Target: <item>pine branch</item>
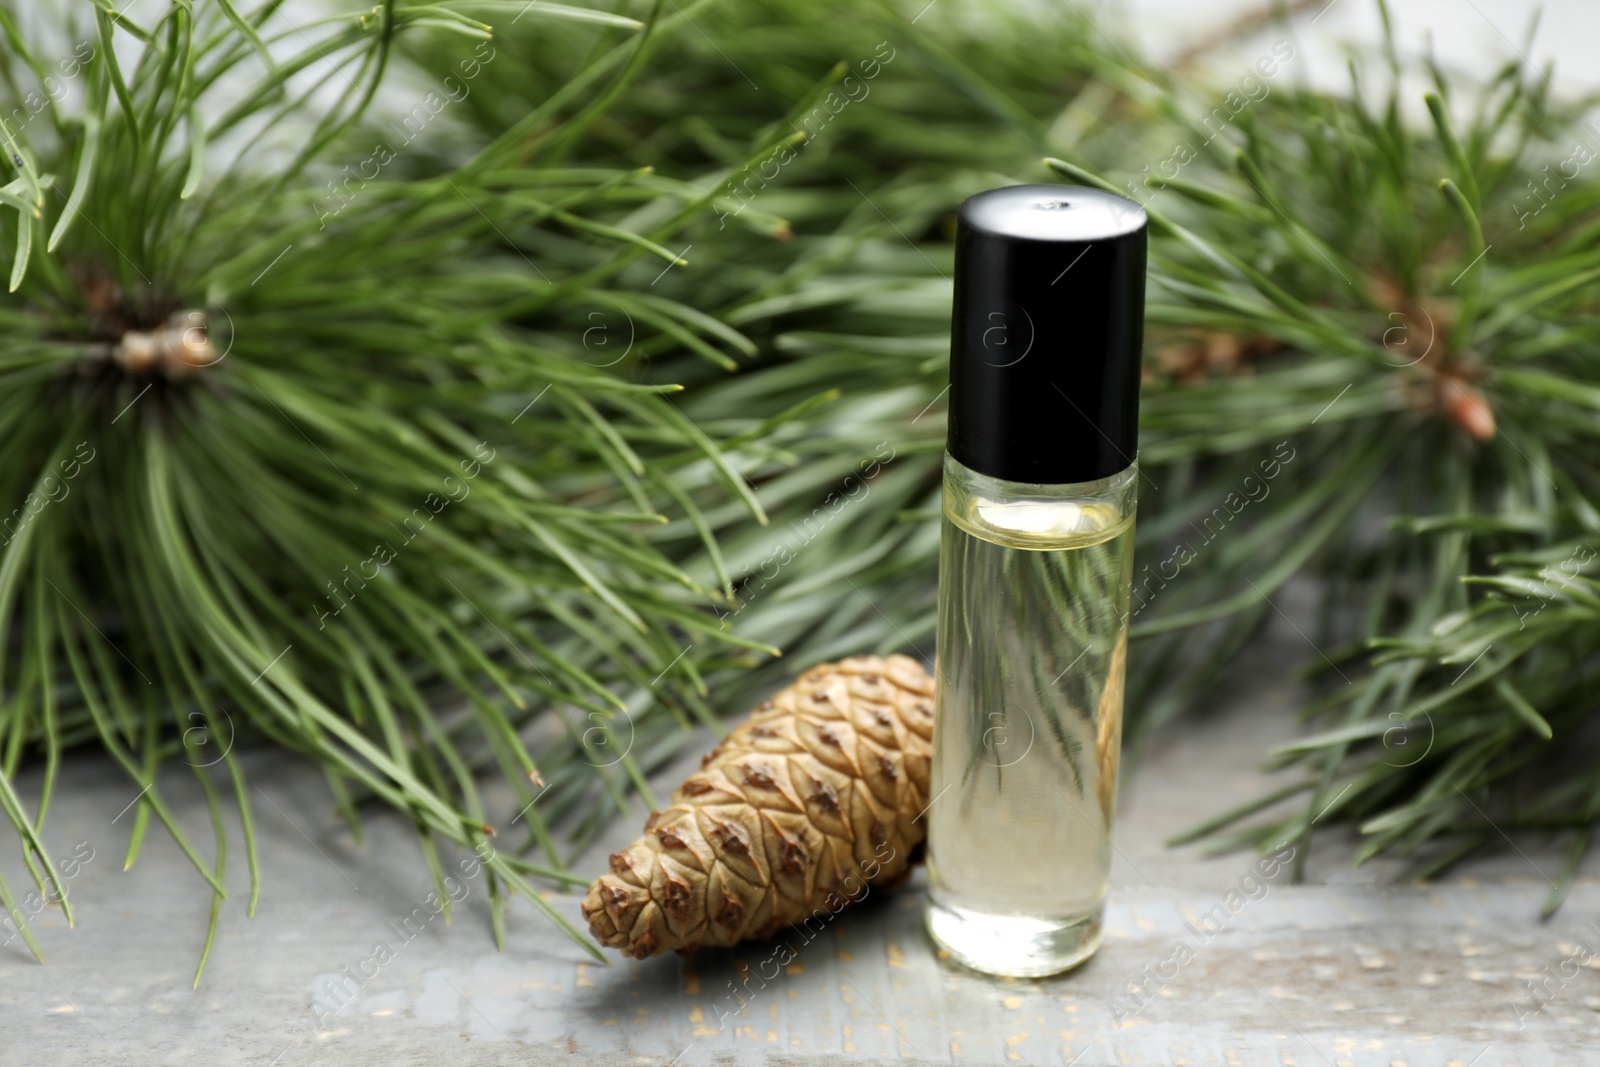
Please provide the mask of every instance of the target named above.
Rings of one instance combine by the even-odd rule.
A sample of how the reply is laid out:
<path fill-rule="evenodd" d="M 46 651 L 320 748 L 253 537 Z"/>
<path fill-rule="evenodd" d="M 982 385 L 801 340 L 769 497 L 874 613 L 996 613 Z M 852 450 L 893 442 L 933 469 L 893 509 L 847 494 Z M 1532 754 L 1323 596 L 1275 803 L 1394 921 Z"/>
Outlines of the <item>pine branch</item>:
<path fill-rule="evenodd" d="M 151 813 L 175 837 L 215 895 L 202 970 L 223 901 L 221 849 L 206 862 L 163 803 L 158 769 L 177 756 L 197 768 L 218 819 L 211 778 L 226 768 L 244 826 L 254 902 L 259 888 L 249 790 L 231 746 L 266 739 L 320 761 L 343 805 L 376 799 L 410 816 L 441 899 L 446 871 L 439 841 L 474 850 L 489 872 L 497 929 L 506 890 L 520 894 L 592 953 L 596 951 L 526 880 L 572 884 L 549 824 L 590 808 L 597 792 L 644 787 L 644 769 L 620 725 L 647 707 L 703 708 L 705 686 L 685 645 L 748 658 L 773 651 L 707 621 L 716 592 L 661 553 L 648 531 L 716 502 L 759 516 L 742 474 L 766 435 L 726 448 L 673 406 L 674 384 L 629 381 L 598 349 L 595 313 L 628 308 L 636 345 L 689 350 L 722 366 L 750 343 L 698 310 L 649 293 L 650 263 L 698 213 L 695 188 L 639 170 L 478 159 L 458 168 L 419 154 L 406 162 L 392 127 L 372 120 L 399 39 L 435 30 L 484 65 L 488 27 L 446 5 L 391 4 L 293 27 L 272 2 L 252 8 L 174 3 L 143 21 L 100 13 L 87 57 L 75 58 L 81 108 L 42 111 L 8 135 L 16 173 L 0 238 L 16 238 L 15 289 L 0 350 L 0 426 L 7 428 L 0 496 L 13 503 L 0 560 L 0 674 L 5 810 L 41 873 L 54 870 L 39 838 L 62 747 L 92 741 L 114 754 L 136 785 L 132 863 Z M 559 117 L 595 122 L 634 76 L 650 36 L 632 20 L 554 5 L 519 5 L 535 20 L 588 20 L 591 34 L 627 33 L 593 63 L 625 72 L 602 102 L 573 101 Z M 32 811 L 10 791 L 23 751 L 46 751 L 45 790 Z M 567 708 L 590 722 L 554 742 L 535 743 L 546 710 Z M 518 858 L 494 834 L 516 815 L 545 863 Z M 516 804 L 497 811 L 478 781 L 492 767 L 518 791 Z M 17 54 L 33 69 L 56 62 L 9 25 Z M 641 212 L 669 218 L 646 229 L 631 221 Z"/>

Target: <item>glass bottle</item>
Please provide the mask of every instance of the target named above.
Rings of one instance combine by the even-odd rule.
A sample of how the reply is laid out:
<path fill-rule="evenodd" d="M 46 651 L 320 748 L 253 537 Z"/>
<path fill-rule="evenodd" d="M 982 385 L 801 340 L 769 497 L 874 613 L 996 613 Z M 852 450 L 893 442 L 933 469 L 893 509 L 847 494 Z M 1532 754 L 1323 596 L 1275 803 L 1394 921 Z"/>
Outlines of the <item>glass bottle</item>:
<path fill-rule="evenodd" d="M 927 923 L 934 940 L 957 960 L 980 971 L 1017 977 L 1058 973 L 1086 960 L 1098 947 L 1109 876 L 1126 658 L 1137 472 L 1135 457 L 1146 240 L 1145 213 L 1130 201 L 1097 190 L 1055 186 L 1016 186 L 980 194 L 963 203 L 958 219 L 949 442 L 944 467 L 932 800 L 927 816 L 930 877 Z"/>

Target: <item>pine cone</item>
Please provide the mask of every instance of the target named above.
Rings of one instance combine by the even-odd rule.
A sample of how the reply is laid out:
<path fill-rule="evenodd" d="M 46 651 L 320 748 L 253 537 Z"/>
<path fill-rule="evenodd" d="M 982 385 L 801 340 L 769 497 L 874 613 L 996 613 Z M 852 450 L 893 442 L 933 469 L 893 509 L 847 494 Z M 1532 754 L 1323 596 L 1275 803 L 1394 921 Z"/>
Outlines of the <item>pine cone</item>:
<path fill-rule="evenodd" d="M 680 785 L 667 809 L 650 814 L 642 837 L 610 857 L 611 872 L 593 882 L 581 907 L 600 943 L 641 960 L 670 948 L 684 952 L 771 937 L 786 926 L 826 920 L 869 890 L 903 881 L 926 831 L 919 818 L 928 802 L 933 714 L 933 682 L 919 664 L 904 656 L 854 658 L 814 667 L 761 706 L 703 759 L 702 770 Z"/>

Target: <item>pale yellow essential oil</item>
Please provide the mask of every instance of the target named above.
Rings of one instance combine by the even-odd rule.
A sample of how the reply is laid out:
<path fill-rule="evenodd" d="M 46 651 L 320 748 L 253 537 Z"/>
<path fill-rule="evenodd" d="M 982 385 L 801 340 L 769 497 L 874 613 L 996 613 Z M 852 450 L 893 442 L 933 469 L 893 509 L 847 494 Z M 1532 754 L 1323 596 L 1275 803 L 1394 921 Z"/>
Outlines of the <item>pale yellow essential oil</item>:
<path fill-rule="evenodd" d="M 1122 719 L 1134 518 L 1134 467 L 1096 482 L 1057 486 L 1028 486 L 985 478 L 947 458 L 941 551 L 933 801 L 927 816 L 931 881 L 927 920 L 932 937 L 958 960 L 978 970 L 1002 975 L 1035 976 L 1061 972 L 1085 960 L 1098 948 L 1110 870 L 1111 840 Z"/>

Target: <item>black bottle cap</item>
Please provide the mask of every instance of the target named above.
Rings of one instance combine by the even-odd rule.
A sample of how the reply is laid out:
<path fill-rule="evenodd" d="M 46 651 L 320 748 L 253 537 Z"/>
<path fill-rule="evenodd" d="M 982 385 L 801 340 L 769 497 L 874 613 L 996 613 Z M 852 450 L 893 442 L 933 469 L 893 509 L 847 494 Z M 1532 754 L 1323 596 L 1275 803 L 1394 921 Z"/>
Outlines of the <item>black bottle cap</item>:
<path fill-rule="evenodd" d="M 1062 484 L 1102 479 L 1133 464 L 1136 454 L 1147 247 L 1147 216 L 1135 202 L 1094 188 L 1056 185 L 1018 185 L 977 194 L 960 204 L 956 242 L 947 451 L 961 464 L 983 475 L 1015 482 Z"/>

